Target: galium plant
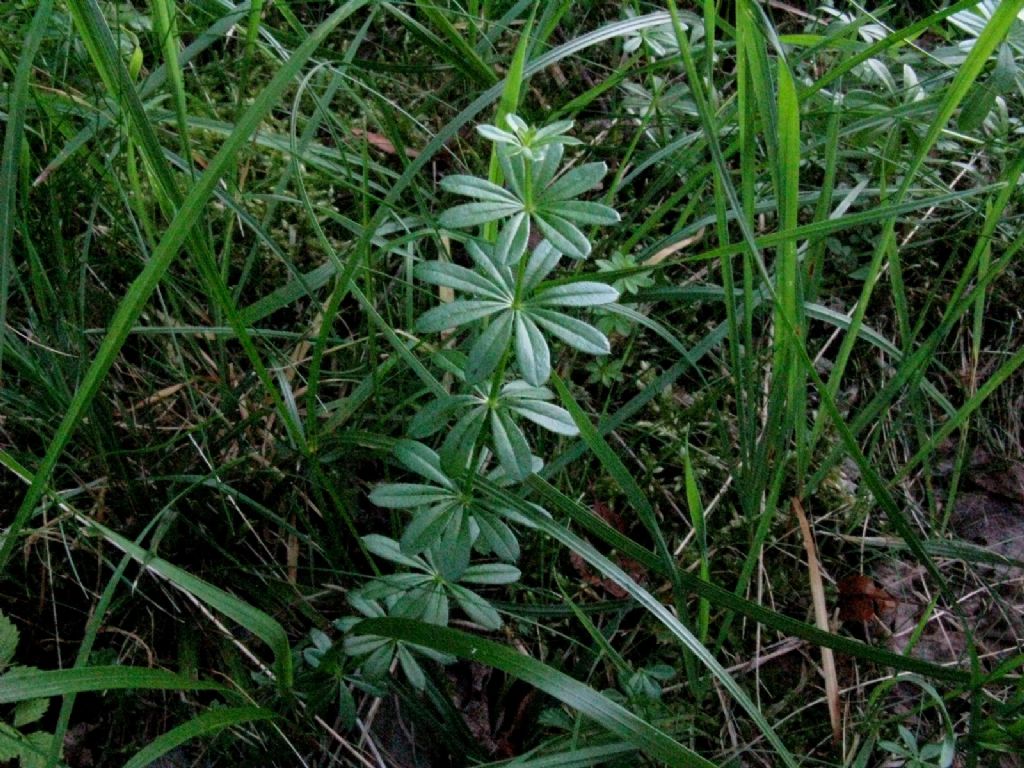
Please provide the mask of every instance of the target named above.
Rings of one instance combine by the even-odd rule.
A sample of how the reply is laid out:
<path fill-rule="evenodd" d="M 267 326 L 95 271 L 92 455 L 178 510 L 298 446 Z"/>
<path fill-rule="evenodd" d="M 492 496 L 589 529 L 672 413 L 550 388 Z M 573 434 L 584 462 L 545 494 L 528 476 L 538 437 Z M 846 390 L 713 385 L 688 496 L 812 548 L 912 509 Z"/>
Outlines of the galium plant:
<path fill-rule="evenodd" d="M 473 488 L 479 476 L 504 485 L 521 482 L 544 466 L 530 442 L 529 428 L 534 425 L 557 435 L 572 436 L 579 432 L 569 412 L 553 402 L 555 395 L 545 385 L 552 374 L 552 345 L 561 344 L 590 355 L 609 355 L 611 343 L 601 330 L 575 315 L 613 304 L 621 293 L 611 284 L 572 277 L 564 281 L 551 281 L 565 256 L 582 261 L 592 252 L 591 240 L 580 227 L 617 223 L 619 214 L 607 205 L 578 198 L 599 184 L 607 171 L 605 163 L 587 163 L 565 170 L 565 148 L 582 143 L 567 134 L 573 125 L 568 120 L 534 128 L 516 115 L 507 116 L 504 127 L 481 125 L 478 133 L 493 142 L 505 185 L 470 175 L 450 175 L 440 184 L 446 190 L 472 199 L 442 212 L 440 226 L 457 230 L 498 223 L 493 241 L 470 239 L 464 244 L 469 266 L 443 261 L 422 262 L 413 273 L 420 282 L 452 289 L 457 298 L 427 310 L 415 323 L 420 333 L 455 332 L 456 349 L 442 355 L 455 389 L 425 405 L 409 425 L 407 438 L 396 443 L 394 458 L 421 481 L 383 484 L 373 491 L 369 500 L 383 508 L 407 511 L 410 516 L 398 540 L 376 535 L 363 538 L 368 551 L 394 565 L 397 571 L 370 581 L 350 596 L 353 607 L 362 615 L 401 616 L 446 627 L 454 609 L 479 626 L 493 631 L 503 624 L 499 613 L 475 587 L 500 586 L 518 582 L 519 541 L 513 526 L 528 526 L 520 514 L 482 498 Z M 360 658 L 366 677 L 379 680 L 395 660 L 413 686 L 423 686 L 423 672 L 410 649 L 380 637 L 349 638 L 345 651 Z M 422 441 L 446 432 L 436 450 Z M 530 248 L 534 227 L 544 238 Z M 472 562 L 474 554 L 491 561 Z"/>

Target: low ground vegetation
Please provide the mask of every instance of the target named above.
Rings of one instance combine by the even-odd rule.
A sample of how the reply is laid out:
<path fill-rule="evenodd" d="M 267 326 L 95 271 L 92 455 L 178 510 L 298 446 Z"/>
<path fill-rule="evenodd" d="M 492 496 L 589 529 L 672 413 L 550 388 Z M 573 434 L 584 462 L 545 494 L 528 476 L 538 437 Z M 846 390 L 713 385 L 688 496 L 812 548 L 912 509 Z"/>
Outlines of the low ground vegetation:
<path fill-rule="evenodd" d="M 1023 749 L 1024 412 L 1021 206 L 1024 0 L 885 4 L 521 2 L 295 3 L 44 1 L 0 4 L 0 598 L 0 764 L 28 766 L 809 766 L 1019 766 Z"/>

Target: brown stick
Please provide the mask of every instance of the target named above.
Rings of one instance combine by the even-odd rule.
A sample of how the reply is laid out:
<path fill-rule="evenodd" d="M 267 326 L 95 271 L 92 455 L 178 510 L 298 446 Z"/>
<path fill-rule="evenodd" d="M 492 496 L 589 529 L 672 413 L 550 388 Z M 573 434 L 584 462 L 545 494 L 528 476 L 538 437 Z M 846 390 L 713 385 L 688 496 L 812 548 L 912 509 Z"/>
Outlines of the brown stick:
<path fill-rule="evenodd" d="M 799 500 L 794 496 L 791 501 L 793 510 L 799 522 L 806 549 L 810 584 L 816 625 L 823 631 L 830 632 L 823 585 L 813 536 L 809 523 Z M 823 673 L 833 739 L 836 744 L 841 743 L 841 722 L 839 690 L 833 651 L 823 647 L 821 651 Z"/>

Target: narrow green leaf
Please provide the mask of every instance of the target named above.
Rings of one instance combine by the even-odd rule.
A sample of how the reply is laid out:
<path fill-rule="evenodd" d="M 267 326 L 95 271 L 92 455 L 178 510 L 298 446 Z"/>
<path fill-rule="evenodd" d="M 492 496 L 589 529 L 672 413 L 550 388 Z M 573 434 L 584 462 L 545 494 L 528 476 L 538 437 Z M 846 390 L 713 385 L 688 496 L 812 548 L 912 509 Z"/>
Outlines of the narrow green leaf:
<path fill-rule="evenodd" d="M 505 310 L 493 319 L 487 329 L 483 331 L 474 343 L 469 352 L 465 373 L 467 382 L 473 384 L 480 382 L 487 378 L 496 368 L 508 349 L 512 339 L 514 312 Z"/>
<path fill-rule="evenodd" d="M 414 274 L 419 279 L 425 282 L 450 288 L 497 301 L 507 300 L 508 298 L 501 289 L 485 277 L 473 271 L 455 264 L 434 261 L 422 263 L 416 267 Z"/>
<path fill-rule="evenodd" d="M 441 490 L 434 486 L 408 483 L 393 483 L 377 486 L 369 495 L 370 501 L 376 505 L 384 508 L 401 509 L 414 508 L 440 502 L 451 498 L 451 494 Z"/>
<path fill-rule="evenodd" d="M 584 164 L 568 171 L 557 179 L 542 192 L 540 197 L 541 201 L 566 201 L 576 197 L 596 187 L 607 172 L 607 165 L 602 162 Z"/>
<path fill-rule="evenodd" d="M 29 86 L 35 56 L 46 32 L 53 8 L 53 0 L 42 0 L 38 4 L 17 57 L 17 65 L 7 98 L 5 132 L 0 160 L 0 370 L 2 366 L 7 330 L 7 310 L 9 277 L 13 263 L 12 248 L 17 210 L 17 199 L 19 164 L 23 145 L 25 118 L 28 111 Z"/>
<path fill-rule="evenodd" d="M 504 188 L 492 182 L 474 176 L 457 174 L 444 177 L 439 184 L 446 191 L 468 197 L 474 198 L 481 201 L 516 205 L 520 202 L 513 194 Z"/>
<path fill-rule="evenodd" d="M 515 315 L 515 340 L 516 360 L 520 373 L 529 384 L 536 386 L 541 386 L 547 381 L 551 374 L 550 351 L 547 342 L 540 330 L 530 317 L 524 313 L 518 311 Z"/>
<path fill-rule="evenodd" d="M 549 288 L 535 294 L 530 303 L 534 305 L 545 306 L 589 307 L 613 303 L 619 299 L 619 292 L 611 286 L 603 283 L 580 281 Z"/>
<path fill-rule="evenodd" d="M 587 353 L 595 355 L 605 355 L 610 353 L 610 344 L 606 336 L 596 328 L 584 322 L 559 312 L 545 309 L 530 309 L 529 316 L 552 334 L 570 346 Z"/>
<path fill-rule="evenodd" d="M 292 82 L 294 78 L 330 32 L 355 11 L 365 5 L 366 0 L 352 0 L 337 10 L 308 36 L 239 119 L 234 130 L 191 189 L 146 265 L 123 297 L 109 325 L 109 330 L 73 397 L 57 430 L 10 525 L 0 548 L 0 574 L 4 571 L 11 554 L 18 545 L 20 532 L 39 503 L 62 454 L 90 405 L 147 302 L 188 237 L 195 222 L 200 219 L 207 202 L 238 151 L 247 144 L 251 135 Z M 121 91 L 119 78 L 108 84 L 116 94 Z M 125 83 L 125 88 L 134 89 L 132 83 Z M 145 122 L 144 112 L 139 119 Z"/>
<path fill-rule="evenodd" d="M 589 564 L 621 587 L 674 635 L 711 673 L 745 711 L 775 750 L 782 762 L 790 768 L 797 768 L 796 760 L 780 739 L 757 706 L 729 673 L 661 601 L 640 586 L 618 566 L 602 555 L 588 543 L 550 518 L 537 512 L 535 508 L 511 495 L 508 491 L 481 478 L 477 482 L 477 487 L 486 494 L 510 506 L 529 520 L 536 527 L 581 556 Z"/>
<path fill-rule="evenodd" d="M 494 71 L 480 56 L 473 47 L 469 45 L 456 28 L 430 0 L 416 0 L 416 6 L 430 21 L 433 25 L 439 29 L 447 42 L 446 48 L 451 52 L 450 58 L 474 77 L 481 84 L 485 86 L 491 86 L 499 80 Z"/>
<path fill-rule="evenodd" d="M 443 331 L 473 322 L 489 316 L 506 309 L 508 303 L 490 300 L 458 300 L 432 308 L 421 315 L 416 324 L 417 331 L 426 333 Z"/>
<path fill-rule="evenodd" d="M 518 202 L 513 203 L 497 202 L 481 202 L 460 204 L 446 210 L 439 216 L 438 222 L 441 227 L 448 229 L 466 228 L 498 220 L 512 215 L 522 210 L 522 204 Z"/>

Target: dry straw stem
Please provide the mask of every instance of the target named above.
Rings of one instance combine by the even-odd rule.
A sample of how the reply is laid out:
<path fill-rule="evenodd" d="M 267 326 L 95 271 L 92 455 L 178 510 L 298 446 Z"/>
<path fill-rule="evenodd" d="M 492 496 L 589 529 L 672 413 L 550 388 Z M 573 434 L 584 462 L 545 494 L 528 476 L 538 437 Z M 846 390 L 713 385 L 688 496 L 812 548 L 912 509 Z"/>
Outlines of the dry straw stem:
<path fill-rule="evenodd" d="M 807 554 L 809 579 L 816 625 L 823 631 L 830 631 L 823 585 L 812 531 L 800 501 L 795 496 L 792 500 L 792 508 L 798 519 Z M 833 652 L 830 648 L 821 647 L 821 653 L 826 695 L 833 738 L 836 744 L 841 743 L 841 718 L 838 683 Z"/>

